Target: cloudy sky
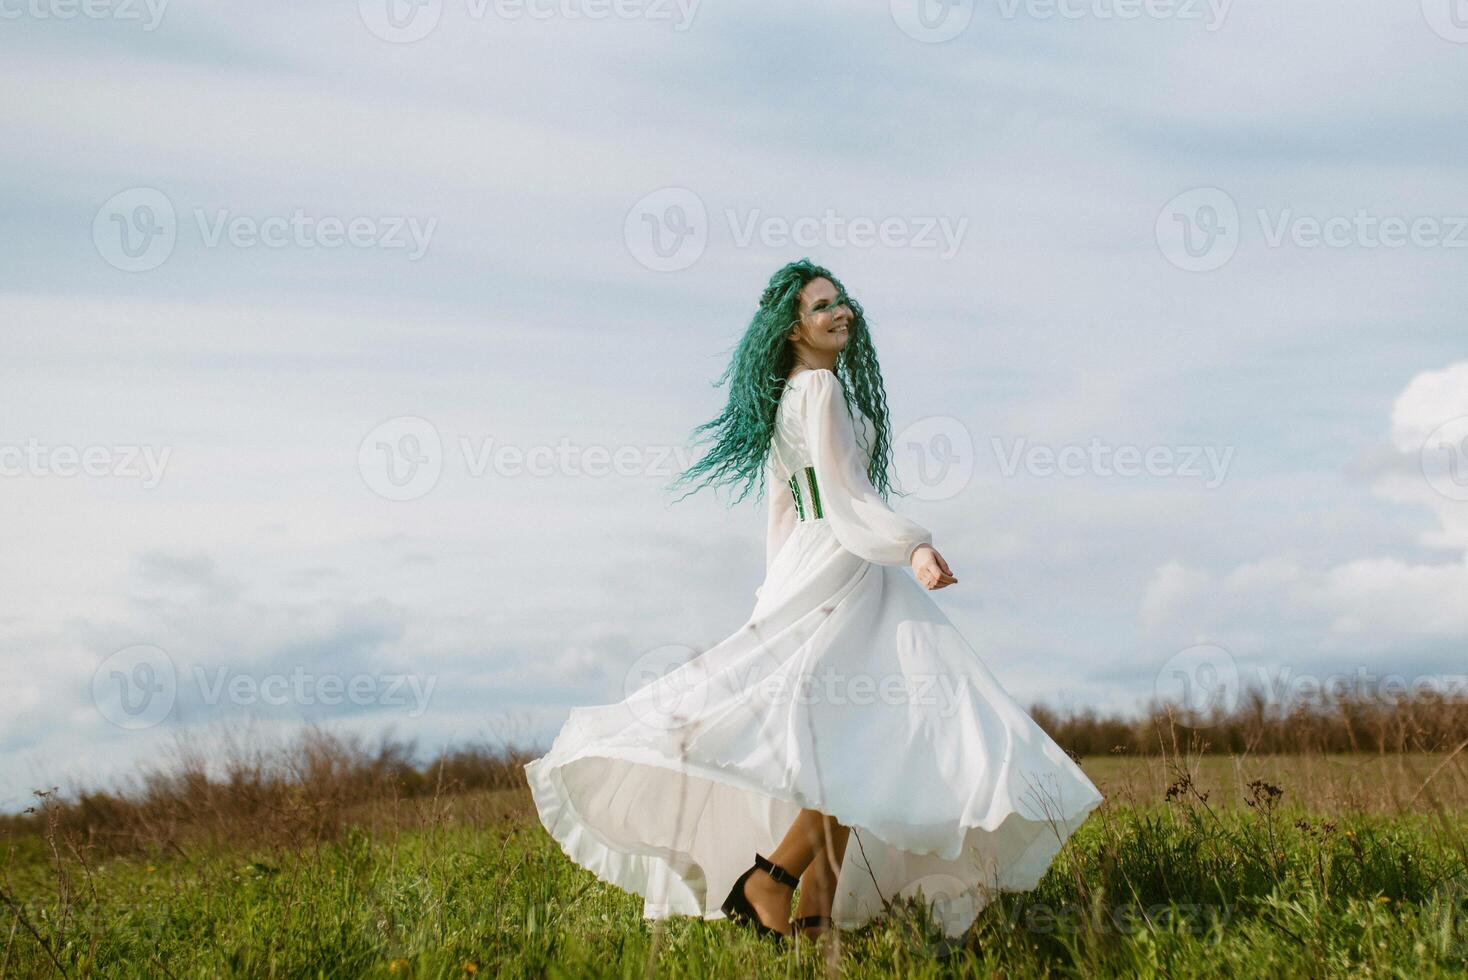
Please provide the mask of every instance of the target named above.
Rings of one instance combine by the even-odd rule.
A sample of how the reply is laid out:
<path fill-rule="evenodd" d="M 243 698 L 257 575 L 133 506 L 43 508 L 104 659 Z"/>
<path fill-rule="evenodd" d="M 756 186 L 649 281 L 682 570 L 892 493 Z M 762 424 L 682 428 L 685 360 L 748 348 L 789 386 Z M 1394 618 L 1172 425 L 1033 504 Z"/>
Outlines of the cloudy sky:
<path fill-rule="evenodd" d="M 961 581 L 934 599 L 1021 702 L 1131 709 L 1199 665 L 1274 679 L 1355 671 L 1452 678 L 1468 671 L 1468 102 L 1468 12 L 1453 0 L 1348 5 L 1318 0 L 965 0 L 855 4 L 641 0 L 364 0 L 360 3 L 0 0 L 0 350 L 0 808 L 23 806 L 33 787 L 107 781 L 171 742 L 247 718 L 288 731 L 305 718 L 422 743 L 548 739 L 571 705 L 615 700 L 648 663 L 712 645 L 745 622 L 763 573 L 763 510 L 703 493 L 674 504 L 665 492 L 694 426 L 718 413 L 717 378 L 771 271 L 803 255 L 832 267 L 867 308 L 887 380 L 908 515 L 928 526 Z"/>

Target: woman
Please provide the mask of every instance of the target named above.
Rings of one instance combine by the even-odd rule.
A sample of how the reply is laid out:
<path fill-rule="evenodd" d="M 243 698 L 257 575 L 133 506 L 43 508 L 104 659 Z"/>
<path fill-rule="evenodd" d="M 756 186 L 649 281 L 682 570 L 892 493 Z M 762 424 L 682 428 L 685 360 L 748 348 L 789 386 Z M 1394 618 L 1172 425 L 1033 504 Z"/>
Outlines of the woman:
<path fill-rule="evenodd" d="M 1032 889 L 1067 838 L 1103 798 L 1093 784 L 1002 688 L 926 592 L 957 584 L 929 531 L 888 507 L 889 423 L 882 379 L 862 308 L 828 271 L 802 259 L 775 272 L 723 378 L 731 384 L 724 413 L 694 432 L 714 432 L 714 447 L 673 484 L 744 483 L 737 503 L 761 477 L 769 495 L 765 577 L 750 618 L 737 633 L 615 704 L 574 709 L 547 754 L 525 766 L 541 821 L 570 857 L 610 883 L 645 896 L 644 916 L 726 917 L 773 938 L 858 926 L 880 913 L 892 897 L 922 894 L 950 937 L 962 934 L 995 891 Z"/>

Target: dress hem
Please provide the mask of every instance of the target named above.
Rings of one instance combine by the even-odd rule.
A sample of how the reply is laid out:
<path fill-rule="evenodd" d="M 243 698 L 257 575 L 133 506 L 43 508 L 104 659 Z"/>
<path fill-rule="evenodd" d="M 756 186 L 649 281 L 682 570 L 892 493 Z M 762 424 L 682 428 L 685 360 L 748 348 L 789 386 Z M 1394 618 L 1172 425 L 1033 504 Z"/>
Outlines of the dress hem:
<path fill-rule="evenodd" d="M 1034 888 L 1067 839 L 1105 799 L 1097 792 L 1087 796 L 1078 806 L 1067 807 L 1049 818 L 1032 818 L 1016 810 L 978 824 L 957 823 L 957 845 L 953 848 L 916 850 L 887 834 L 806 800 L 788 787 L 774 787 L 747 776 L 735 775 L 713 763 L 687 759 L 672 760 L 660 753 L 601 745 L 552 760 L 553 751 L 523 766 L 542 823 L 568 858 L 591 871 L 599 880 L 646 897 L 650 862 L 666 862 L 660 854 L 619 849 L 602 838 L 581 814 L 555 777 L 555 769 L 589 758 L 603 758 L 656 767 L 683 775 L 697 777 L 763 795 L 791 805 L 816 809 L 857 832 L 869 834 L 893 849 L 917 856 L 930 856 L 947 861 L 957 860 L 963 853 L 965 840 L 971 830 L 992 832 L 1013 816 L 1027 823 L 1065 828 L 1053 842 L 1053 850 L 1032 882 L 1010 882 L 993 888 L 998 891 L 1025 891 Z M 644 906 L 645 919 L 659 919 L 673 914 L 697 916 L 711 920 L 726 918 L 718 908 L 709 909 L 688 881 L 674 874 L 692 901 L 686 903 L 666 902 Z M 618 858 L 642 866 L 630 876 L 614 870 L 611 863 Z M 864 919 L 852 924 L 837 923 L 844 928 L 856 928 L 868 920 Z M 1039 837 L 1036 844 L 1049 838 Z"/>

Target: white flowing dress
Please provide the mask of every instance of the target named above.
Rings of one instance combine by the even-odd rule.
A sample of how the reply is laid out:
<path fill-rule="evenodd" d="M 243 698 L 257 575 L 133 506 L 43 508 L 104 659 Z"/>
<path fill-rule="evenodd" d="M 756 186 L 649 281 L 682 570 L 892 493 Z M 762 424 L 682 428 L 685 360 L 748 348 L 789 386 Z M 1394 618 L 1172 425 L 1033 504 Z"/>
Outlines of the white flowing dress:
<path fill-rule="evenodd" d="M 871 427 L 860 411 L 854 423 L 835 373 L 820 368 L 796 374 L 783 392 L 765 473 L 769 507 L 766 571 L 751 617 L 737 632 L 614 704 L 575 708 L 545 755 L 524 766 L 540 820 L 569 857 L 605 881 L 642 896 L 648 919 L 680 914 L 722 919 L 721 902 L 756 852 L 768 855 L 804 806 L 819 810 L 851 828 L 831 915 L 839 926 L 852 929 L 881 914 L 888 901 L 921 894 L 948 936 L 960 936 L 997 891 L 1033 889 L 1061 847 L 1103 797 L 1086 775 L 1006 692 L 906 566 L 917 545 L 931 542 L 930 532 L 889 508 L 867 477 Z"/>

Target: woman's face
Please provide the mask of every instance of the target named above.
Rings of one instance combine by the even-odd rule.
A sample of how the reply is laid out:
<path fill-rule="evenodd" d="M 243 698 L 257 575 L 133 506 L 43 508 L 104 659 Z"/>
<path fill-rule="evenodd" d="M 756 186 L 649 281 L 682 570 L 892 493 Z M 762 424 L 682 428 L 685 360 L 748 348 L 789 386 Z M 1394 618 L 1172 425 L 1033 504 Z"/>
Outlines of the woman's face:
<path fill-rule="evenodd" d="M 845 301 L 846 297 L 826 278 L 816 278 L 804 286 L 799 295 L 799 320 L 793 325 L 788 337 L 794 345 L 816 351 L 834 353 L 841 351 L 847 344 L 853 319 L 852 311 Z"/>

